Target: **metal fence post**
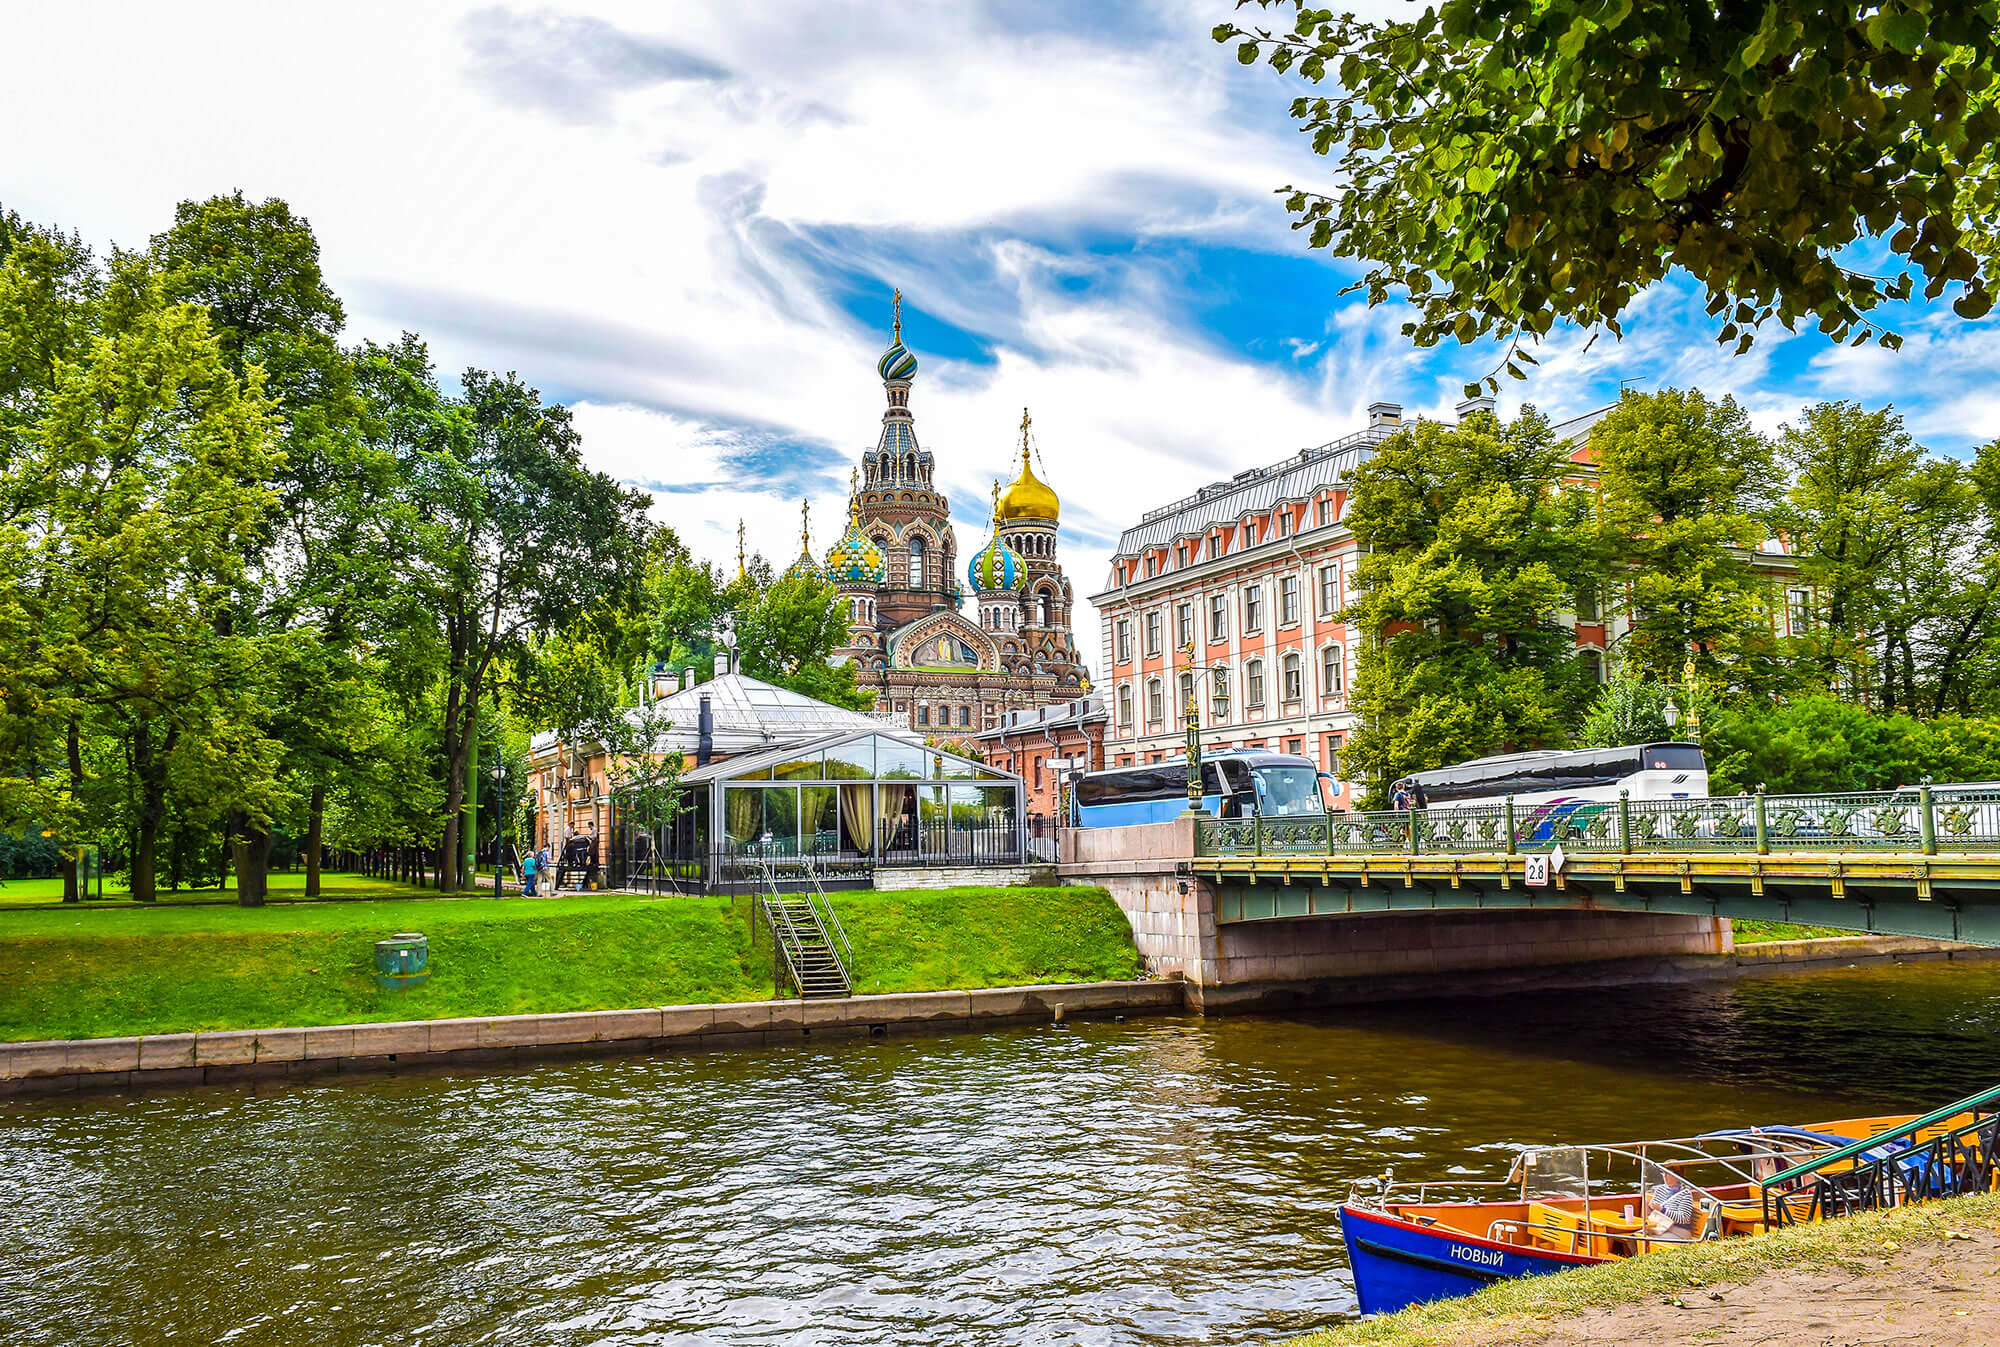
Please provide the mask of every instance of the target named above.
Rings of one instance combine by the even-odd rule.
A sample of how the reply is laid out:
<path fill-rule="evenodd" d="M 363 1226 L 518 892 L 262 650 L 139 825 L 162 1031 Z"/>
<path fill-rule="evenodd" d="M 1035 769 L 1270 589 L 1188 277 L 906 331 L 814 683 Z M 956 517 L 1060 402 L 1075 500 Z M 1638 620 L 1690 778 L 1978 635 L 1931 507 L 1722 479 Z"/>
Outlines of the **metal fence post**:
<path fill-rule="evenodd" d="M 1756 845 L 1758 854 L 1769 854 L 1769 838 L 1766 809 L 1766 798 L 1761 784 L 1753 796 L 1753 811 Z"/>
<path fill-rule="evenodd" d="M 1619 817 L 1620 849 L 1623 854 L 1631 854 L 1631 821 L 1629 791 L 1622 788 L 1619 794 Z"/>
<path fill-rule="evenodd" d="M 1413 806 L 1406 810 L 1406 820 L 1408 847 L 1410 853 L 1415 854 L 1419 849 L 1417 830 L 1417 811 Z"/>
<path fill-rule="evenodd" d="M 1516 853 L 1516 818 L 1514 795 L 1510 794 L 1505 797 L 1504 806 L 1506 838 L 1506 851 L 1509 855 Z"/>
<path fill-rule="evenodd" d="M 1919 790 L 1920 827 L 1923 853 L 1927 855 L 1937 854 L 1934 802 L 1931 785 L 1926 781 Z"/>

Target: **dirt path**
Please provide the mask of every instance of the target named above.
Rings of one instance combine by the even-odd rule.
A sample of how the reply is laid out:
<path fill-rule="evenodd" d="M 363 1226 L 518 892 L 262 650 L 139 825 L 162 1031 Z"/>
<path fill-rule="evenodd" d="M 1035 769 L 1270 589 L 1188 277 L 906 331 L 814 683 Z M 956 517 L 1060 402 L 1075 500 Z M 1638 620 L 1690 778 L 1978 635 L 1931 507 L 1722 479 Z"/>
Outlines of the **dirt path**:
<path fill-rule="evenodd" d="M 1679 1304 L 1658 1300 L 1612 1308 L 1587 1310 L 1505 1342 L 1563 1347 L 1695 1343 L 1750 1347 L 1798 1344 L 1814 1347 L 1877 1347 L 1881 1344 L 1925 1344 L 1929 1347 L 1992 1347 L 2000 1342 L 2000 1231 L 1988 1224 L 1960 1226 L 1965 1237 L 1900 1247 L 1887 1239 L 1867 1267 L 1764 1273 L 1739 1284 L 1690 1285 L 1679 1293 Z"/>

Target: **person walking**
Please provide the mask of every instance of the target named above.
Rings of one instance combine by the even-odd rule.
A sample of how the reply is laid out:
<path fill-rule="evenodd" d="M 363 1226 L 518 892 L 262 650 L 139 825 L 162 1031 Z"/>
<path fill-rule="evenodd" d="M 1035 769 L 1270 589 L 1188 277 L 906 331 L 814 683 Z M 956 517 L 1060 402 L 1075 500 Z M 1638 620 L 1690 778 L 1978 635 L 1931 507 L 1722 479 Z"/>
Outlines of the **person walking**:
<path fill-rule="evenodd" d="M 536 878 L 539 856 L 532 852 L 521 857 L 521 868 L 524 897 L 537 897 Z"/>
<path fill-rule="evenodd" d="M 546 841 L 536 853 L 537 871 L 538 876 L 545 878 L 550 874 L 553 860 L 552 849 Z"/>

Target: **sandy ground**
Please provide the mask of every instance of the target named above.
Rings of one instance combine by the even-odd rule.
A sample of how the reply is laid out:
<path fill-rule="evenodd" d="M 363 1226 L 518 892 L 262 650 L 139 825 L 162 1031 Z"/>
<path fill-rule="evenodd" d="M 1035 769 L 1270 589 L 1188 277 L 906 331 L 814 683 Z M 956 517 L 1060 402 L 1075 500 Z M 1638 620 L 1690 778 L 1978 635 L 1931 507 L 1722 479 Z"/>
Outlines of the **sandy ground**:
<path fill-rule="evenodd" d="M 1587 1311 L 1508 1342 L 1559 1345 L 1714 1343 L 1734 1347 L 1768 1344 L 1800 1344 L 1815 1347 L 1875 1347 L 1879 1344 L 1931 1344 L 1937 1347 L 1995 1347 L 2000 1344 L 2000 1230 L 1974 1223 L 1963 1231 L 1971 1238 L 1883 1249 L 1867 1270 L 1767 1273 L 1742 1283 L 1689 1286 L 1680 1293 L 1678 1305 L 1662 1301 Z"/>

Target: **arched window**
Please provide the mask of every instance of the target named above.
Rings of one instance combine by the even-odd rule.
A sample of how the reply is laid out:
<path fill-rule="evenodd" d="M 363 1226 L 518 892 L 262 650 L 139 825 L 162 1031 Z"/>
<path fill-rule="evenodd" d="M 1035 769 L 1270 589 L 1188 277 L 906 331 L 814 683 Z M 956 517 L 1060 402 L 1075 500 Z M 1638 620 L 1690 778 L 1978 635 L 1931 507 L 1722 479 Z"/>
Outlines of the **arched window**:
<path fill-rule="evenodd" d="M 926 587 L 926 563 L 924 541 L 920 536 L 912 536 L 908 543 L 909 559 L 909 583 L 912 589 L 922 589 Z"/>
<path fill-rule="evenodd" d="M 1246 704 L 1252 709 L 1261 710 L 1265 703 L 1265 672 L 1263 660 L 1251 660 L 1246 667 Z"/>
<path fill-rule="evenodd" d="M 1342 647 L 1335 643 L 1324 648 L 1321 653 L 1321 692 L 1324 697 L 1333 697 L 1344 693 L 1344 659 Z"/>
<path fill-rule="evenodd" d="M 1282 668 L 1281 698 L 1285 702 L 1296 702 L 1302 700 L 1302 674 L 1300 657 L 1295 653 L 1288 653 L 1283 657 Z"/>
<path fill-rule="evenodd" d="M 1038 594 L 1037 601 L 1038 624 L 1044 626 L 1050 625 L 1050 600 L 1047 592 L 1043 591 Z"/>
<path fill-rule="evenodd" d="M 1131 684 L 1127 683 L 1118 686 L 1117 695 L 1118 724 L 1122 727 L 1130 726 L 1132 719 L 1133 705 Z"/>
<path fill-rule="evenodd" d="M 1164 718 L 1164 703 L 1163 686 L 1160 679 L 1154 678 L 1147 682 L 1147 704 L 1148 718 L 1150 722 L 1158 722 Z"/>
<path fill-rule="evenodd" d="M 1595 649 L 1586 647 L 1580 654 L 1580 663 L 1586 680 L 1592 684 L 1600 684 L 1604 682 L 1604 663 L 1602 653 Z"/>

